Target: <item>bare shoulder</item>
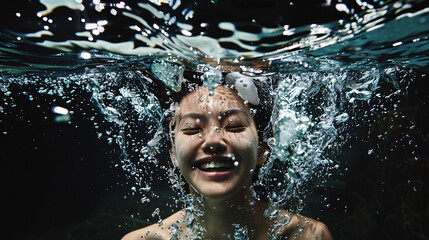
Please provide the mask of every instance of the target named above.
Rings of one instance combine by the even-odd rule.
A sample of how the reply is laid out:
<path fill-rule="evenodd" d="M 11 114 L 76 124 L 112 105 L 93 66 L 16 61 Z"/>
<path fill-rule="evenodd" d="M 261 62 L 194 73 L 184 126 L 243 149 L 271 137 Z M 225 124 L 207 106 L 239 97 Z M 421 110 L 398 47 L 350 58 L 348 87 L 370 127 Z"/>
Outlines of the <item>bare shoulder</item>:
<path fill-rule="evenodd" d="M 173 224 L 177 224 L 182 219 L 184 215 L 184 211 L 182 210 L 175 213 L 161 222 L 161 224 L 156 223 L 141 229 L 136 230 L 125 235 L 121 240 L 140 240 L 144 239 L 151 240 L 163 240 L 167 239 L 167 240 L 171 238 L 171 233 L 169 229 Z"/>
<path fill-rule="evenodd" d="M 279 228 L 277 232 L 278 236 L 281 236 L 281 239 L 288 239 L 319 240 L 334 240 L 327 226 L 323 223 L 319 221 L 305 216 L 299 215 L 282 210 L 283 218 L 288 218 L 288 223 Z"/>

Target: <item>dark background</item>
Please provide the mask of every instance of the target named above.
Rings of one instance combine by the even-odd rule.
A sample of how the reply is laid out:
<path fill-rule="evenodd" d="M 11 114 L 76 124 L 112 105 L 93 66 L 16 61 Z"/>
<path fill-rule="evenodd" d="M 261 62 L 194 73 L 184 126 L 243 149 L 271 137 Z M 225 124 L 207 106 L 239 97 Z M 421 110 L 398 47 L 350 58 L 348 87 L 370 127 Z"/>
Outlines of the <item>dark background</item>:
<path fill-rule="evenodd" d="M 3 91 L 0 96 L 2 109 L 1 118 L 2 180 L 4 201 L 2 215 L 3 223 L 2 239 L 120 239 L 125 233 L 159 219 L 150 215 L 156 207 L 161 207 L 161 217 L 167 217 L 176 208 L 172 201 L 172 193 L 165 183 L 160 185 L 160 198 L 154 198 L 149 204 L 140 204 L 140 194 L 132 194 L 131 187 L 133 183 L 120 167 L 119 150 L 115 143 L 109 144 L 104 134 L 97 136 L 114 126 L 98 114 L 90 100 L 91 93 L 83 89 L 77 89 L 69 98 L 46 94 L 38 94 L 38 86 L 13 84 L 9 87 L 10 93 Z M 340 163 L 340 169 L 330 176 L 327 183 L 315 186 L 305 200 L 303 214 L 324 221 L 332 232 L 335 239 L 429 239 L 429 204 L 428 113 L 428 77 L 421 73 L 411 72 L 402 76 L 401 87 L 403 94 L 385 98 L 392 90 L 392 86 L 383 82 L 379 91 L 381 97 L 374 97 L 369 103 L 363 102 L 350 109 L 351 119 L 347 122 L 339 139 L 346 142 L 343 147 L 331 153 L 334 160 Z M 55 115 L 50 109 L 57 105 L 74 111 L 70 122 L 55 122 Z M 370 149 L 375 151 L 368 155 Z"/>
<path fill-rule="evenodd" d="M 154 198 L 154 203 L 141 204 L 142 195 L 130 190 L 136 184 L 121 167 L 120 156 L 121 151 L 115 141 L 109 144 L 107 130 L 115 133 L 116 127 L 104 119 L 91 101 L 91 92 L 75 86 L 73 94 L 69 93 L 62 97 L 57 94 L 38 94 L 40 86 L 32 85 L 11 84 L 8 88 L 9 92 L 2 92 L 1 99 L 2 112 L 0 116 L 2 160 L 2 185 L 4 202 L 2 218 L 6 224 L 2 233 L 2 239 L 18 238 L 23 239 L 119 239 L 128 232 L 147 225 L 147 219 L 153 222 L 159 220 L 150 216 L 155 208 L 164 206 L 168 203 L 171 193 L 166 182 L 154 182 L 153 186 L 167 192 L 162 194 L 161 199 Z M 57 115 L 52 112 L 52 106 L 61 106 L 73 111 L 70 122 L 55 122 Z M 142 128 L 142 136 L 147 131 Z M 169 215 L 171 210 L 166 209 Z"/>

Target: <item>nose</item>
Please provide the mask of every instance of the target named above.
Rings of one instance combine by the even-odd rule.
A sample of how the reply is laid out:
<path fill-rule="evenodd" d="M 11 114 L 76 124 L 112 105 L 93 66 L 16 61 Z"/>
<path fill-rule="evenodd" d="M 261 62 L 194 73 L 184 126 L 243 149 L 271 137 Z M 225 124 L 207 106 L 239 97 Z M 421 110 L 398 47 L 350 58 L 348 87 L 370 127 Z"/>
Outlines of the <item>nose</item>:
<path fill-rule="evenodd" d="M 226 143 L 223 138 L 218 128 L 214 128 L 214 129 L 208 132 L 205 137 L 204 142 L 201 146 L 204 152 L 204 153 L 212 155 L 220 154 L 226 151 L 227 147 Z"/>

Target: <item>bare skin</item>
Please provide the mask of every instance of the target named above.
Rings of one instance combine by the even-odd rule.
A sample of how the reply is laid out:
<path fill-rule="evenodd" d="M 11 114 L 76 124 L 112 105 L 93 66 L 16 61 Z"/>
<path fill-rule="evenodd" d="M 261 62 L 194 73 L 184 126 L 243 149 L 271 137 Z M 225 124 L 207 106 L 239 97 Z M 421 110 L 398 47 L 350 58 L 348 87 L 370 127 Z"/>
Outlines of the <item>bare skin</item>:
<path fill-rule="evenodd" d="M 329 240 L 333 239 L 331 234 L 326 225 L 319 221 L 303 216 L 298 216 L 295 214 L 289 213 L 283 210 L 281 214 L 284 219 L 287 214 L 291 218 L 289 223 L 274 230 L 274 234 L 279 240 L 284 239 L 299 240 Z M 161 225 L 155 224 L 149 226 L 132 232 L 126 235 L 122 240 L 139 240 L 143 239 L 158 240 L 164 240 L 171 239 L 172 236 L 169 228 L 174 224 L 178 225 L 181 229 L 186 229 L 186 222 L 179 225 L 177 223 L 187 218 L 184 209 L 163 220 Z M 260 230 L 253 236 L 249 236 L 249 239 L 263 240 L 268 239 L 269 233 L 274 225 L 275 221 L 270 223 L 268 222 L 259 226 Z M 211 236 L 207 236 L 205 235 L 203 239 L 230 239 L 224 235 L 228 235 L 223 233 L 221 234 L 211 234 Z M 262 220 L 266 222 L 266 218 Z M 183 235 L 180 239 L 184 239 Z M 283 219 L 277 219 L 280 221 Z"/>
<path fill-rule="evenodd" d="M 180 240 L 189 237 L 196 237 L 200 233 L 200 239 L 233 239 L 235 231 L 234 225 L 246 228 L 249 239 L 262 240 L 274 236 L 278 239 L 333 239 L 326 225 L 316 220 L 290 213 L 281 209 L 275 218 L 267 218 L 264 213 L 268 207 L 267 203 L 253 199 L 250 187 L 252 183 L 252 175 L 257 166 L 266 162 L 265 149 L 258 147 L 259 143 L 256 127 L 249 108 L 235 92 L 223 86 L 218 86 L 211 97 L 207 88 L 201 88 L 186 96 L 181 102 L 175 119 L 173 145 L 171 153 L 171 158 L 175 166 L 179 168 L 182 174 L 190 186 L 191 195 L 198 201 L 193 208 L 205 213 L 199 216 L 182 210 L 163 220 L 161 224 L 155 224 L 127 234 L 122 240 L 153 239 L 172 239 L 172 227 L 180 230 Z M 190 219 L 194 219 L 194 225 L 205 231 L 190 231 L 187 226 Z M 219 170 L 214 167 L 214 163 L 226 165 L 227 170 Z"/>

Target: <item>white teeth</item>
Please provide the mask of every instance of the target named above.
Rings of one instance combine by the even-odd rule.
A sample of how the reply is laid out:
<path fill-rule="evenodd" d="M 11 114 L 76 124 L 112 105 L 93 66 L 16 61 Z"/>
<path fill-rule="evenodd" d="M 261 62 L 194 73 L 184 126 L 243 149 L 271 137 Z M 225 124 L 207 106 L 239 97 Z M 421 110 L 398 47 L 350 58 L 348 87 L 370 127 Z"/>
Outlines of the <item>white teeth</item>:
<path fill-rule="evenodd" d="M 233 162 L 227 161 L 229 162 L 213 162 L 201 163 L 200 165 L 200 169 L 205 170 L 205 169 L 222 168 L 231 168 L 233 166 Z"/>

